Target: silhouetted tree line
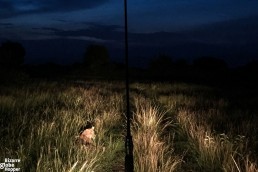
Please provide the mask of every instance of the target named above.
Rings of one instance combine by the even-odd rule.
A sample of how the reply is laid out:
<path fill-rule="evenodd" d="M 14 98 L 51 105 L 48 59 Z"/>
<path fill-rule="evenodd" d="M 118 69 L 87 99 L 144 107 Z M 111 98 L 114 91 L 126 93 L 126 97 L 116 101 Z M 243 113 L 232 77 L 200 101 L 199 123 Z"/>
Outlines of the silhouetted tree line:
<path fill-rule="evenodd" d="M 196 82 L 223 83 L 229 79 L 232 75 L 231 71 L 232 71 L 224 60 L 212 57 L 203 57 L 195 59 L 190 65 L 187 61 L 183 59 L 179 59 L 173 60 L 168 56 L 164 55 L 160 55 L 152 59 L 149 64 L 148 69 L 147 75 L 150 79 L 161 80 L 174 80 L 187 81 Z"/>
<path fill-rule="evenodd" d="M 8 82 L 11 82 L 16 83 L 26 78 L 26 76 L 19 68 L 22 63 L 23 65 L 25 54 L 26 53 L 24 48 L 20 43 L 16 42 L 6 41 L 7 42 L 3 42 L 0 46 L 0 84 Z"/>
<path fill-rule="evenodd" d="M 101 45 L 93 44 L 95 45 L 89 45 L 86 49 L 84 56 L 84 63 L 85 63 L 87 67 L 94 68 L 98 68 L 103 67 L 109 63 L 109 54 L 107 48 L 105 46 Z"/>
<path fill-rule="evenodd" d="M 187 63 L 187 61 L 183 59 L 172 60 L 169 56 L 163 55 L 159 55 L 161 56 L 154 57 L 150 62 L 148 67 L 146 76 L 151 79 L 162 80 L 172 80 L 191 81 L 200 83 L 203 82 L 207 83 L 225 84 L 230 82 L 239 84 L 252 83 L 256 83 L 258 80 L 258 61 L 254 60 L 245 65 L 234 68 L 229 68 L 228 64 L 222 59 L 207 56 L 198 58 L 193 61 L 192 64 Z"/>
<path fill-rule="evenodd" d="M 16 42 L 7 41 L 7 42 L 2 43 L 0 47 L 0 65 L 3 66 L 10 67 L 17 66 L 21 65 L 24 61 L 24 59 L 26 52 L 24 48 L 20 43 Z"/>
<path fill-rule="evenodd" d="M 174 61 L 169 56 L 165 55 L 161 55 L 157 57 L 152 58 L 149 64 L 149 68 L 150 70 L 161 71 L 168 71 L 168 72 L 174 69 L 184 69 L 191 66 L 195 68 L 196 69 L 210 71 L 228 70 L 228 66 L 227 63 L 223 60 L 218 58 L 210 57 L 204 57 L 198 58 L 194 60 L 192 65 L 188 64 L 186 60 L 182 59 L 178 59 Z"/>
<path fill-rule="evenodd" d="M 247 80 L 256 80 L 253 78 L 258 78 L 258 62 L 255 60 L 241 67 L 230 69 L 227 64 L 223 59 L 212 57 L 203 57 L 195 59 L 191 65 L 185 59 L 178 59 L 174 60 L 165 54 L 161 54 L 151 59 L 147 68 L 146 69 L 130 68 L 130 74 L 132 78 L 150 80 L 172 80 L 195 81 L 203 81 L 222 82 L 230 80 L 240 81 Z M 59 76 L 63 74 L 65 75 L 69 72 L 79 76 L 85 75 L 94 77 L 99 75 L 100 76 L 109 78 L 124 77 L 125 65 L 111 62 L 108 50 L 104 45 L 93 44 L 86 47 L 84 51 L 83 63 L 79 64 L 70 65 L 70 67 L 65 67 L 60 65 L 49 63 L 39 66 L 23 65 L 27 72 L 32 74 L 34 76 L 45 76 L 45 77 L 58 75 Z M 14 68 L 23 64 L 25 56 L 25 49 L 20 43 L 8 41 L 1 44 L 0 49 L 0 68 Z M 4 74 L 2 71 L 1 78 Z M 72 71 L 78 71 L 76 72 L 70 72 Z"/>

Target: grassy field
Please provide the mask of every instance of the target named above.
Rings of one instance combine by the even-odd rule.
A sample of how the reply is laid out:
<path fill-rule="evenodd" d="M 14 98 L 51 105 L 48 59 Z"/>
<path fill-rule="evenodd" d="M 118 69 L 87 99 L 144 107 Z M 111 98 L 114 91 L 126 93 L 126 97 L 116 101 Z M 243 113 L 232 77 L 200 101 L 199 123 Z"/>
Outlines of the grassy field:
<path fill-rule="evenodd" d="M 53 81 L 33 81 L 31 82 L 0 86 L 0 131 L 1 135 L 0 146 L 0 164 L 6 158 L 18 158 L 22 161 L 16 165 L 23 171 L 36 171 L 40 172 L 53 171 L 75 172 L 80 171 L 93 172 L 124 171 L 125 104 L 124 100 L 125 92 L 124 82 L 112 81 L 63 81 L 59 82 Z M 226 95 L 221 90 L 205 86 L 182 83 L 135 83 L 130 84 L 131 92 L 131 104 L 133 117 L 132 122 L 132 131 L 134 146 L 134 166 L 136 172 L 168 172 L 172 171 L 217 172 L 257 172 L 258 153 L 257 149 L 258 145 L 257 110 L 252 106 L 258 101 L 254 98 L 247 101 L 243 97 L 238 101 L 236 91 Z M 96 138 L 94 145 L 86 147 L 76 142 L 80 129 L 88 120 L 95 123 Z"/>

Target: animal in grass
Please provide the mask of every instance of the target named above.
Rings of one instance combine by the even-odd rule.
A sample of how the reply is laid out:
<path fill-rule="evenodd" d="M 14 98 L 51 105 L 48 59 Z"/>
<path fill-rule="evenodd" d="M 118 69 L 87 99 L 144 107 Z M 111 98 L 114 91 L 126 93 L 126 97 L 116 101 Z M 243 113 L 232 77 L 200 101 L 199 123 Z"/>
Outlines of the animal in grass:
<path fill-rule="evenodd" d="M 82 143 L 84 145 L 91 145 L 93 144 L 95 139 L 95 135 L 93 123 L 87 121 L 87 124 L 85 126 L 81 127 L 80 131 L 80 135 L 79 137 L 80 143 Z"/>

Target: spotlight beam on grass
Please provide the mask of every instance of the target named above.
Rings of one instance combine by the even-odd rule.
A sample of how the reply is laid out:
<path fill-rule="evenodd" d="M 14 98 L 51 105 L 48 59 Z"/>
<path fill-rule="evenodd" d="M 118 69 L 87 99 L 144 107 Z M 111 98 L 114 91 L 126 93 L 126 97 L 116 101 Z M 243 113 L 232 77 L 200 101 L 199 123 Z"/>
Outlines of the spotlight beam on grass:
<path fill-rule="evenodd" d="M 128 172 L 133 172 L 134 168 L 133 161 L 133 144 L 130 127 L 131 118 L 130 107 L 130 103 L 129 98 L 130 100 L 129 93 L 129 68 L 128 49 L 128 31 L 127 12 L 127 0 L 124 0 L 124 19 L 125 37 L 125 55 L 126 73 L 126 107 L 127 125 L 127 134 L 125 140 L 125 149 L 126 153 L 125 158 L 125 171 Z"/>

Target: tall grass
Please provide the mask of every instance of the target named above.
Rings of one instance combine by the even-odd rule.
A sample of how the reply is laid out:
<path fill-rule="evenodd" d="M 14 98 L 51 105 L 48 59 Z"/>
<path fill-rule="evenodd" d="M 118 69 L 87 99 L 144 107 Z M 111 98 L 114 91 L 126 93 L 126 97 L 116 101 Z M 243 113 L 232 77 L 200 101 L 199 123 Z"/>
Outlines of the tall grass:
<path fill-rule="evenodd" d="M 116 82 L 49 82 L 38 81 L 17 86 L 0 86 L 0 131 L 1 135 L 0 144 L 0 163 L 5 158 L 20 158 L 22 162 L 16 165 L 24 171 L 67 171 L 71 172 L 84 171 L 124 171 L 124 137 L 125 131 L 124 120 L 124 87 L 122 83 Z M 135 171 L 144 172 L 190 171 L 233 172 L 258 172 L 256 153 L 253 151 L 257 145 L 257 130 L 255 121 L 244 116 L 249 116 L 251 112 L 231 105 L 231 102 L 217 94 L 212 88 L 195 85 L 175 83 L 174 84 L 158 83 L 145 84 L 139 83 L 132 83 L 131 88 L 133 93 L 131 99 L 133 110 L 132 131 L 134 146 L 134 155 Z M 95 124 L 96 138 L 93 145 L 85 146 L 78 143 L 79 130 L 88 120 Z"/>
<path fill-rule="evenodd" d="M 136 110 L 133 116 L 133 128 L 132 132 L 133 134 L 135 162 L 135 169 L 140 172 L 144 171 L 148 172 L 161 171 L 171 172 L 177 170 L 181 162 L 181 158 L 173 154 L 173 145 L 168 143 L 170 135 L 167 135 L 167 138 L 162 138 L 168 140 L 162 140 L 161 134 L 162 136 L 165 130 L 173 121 L 165 121 L 164 116 L 165 113 L 161 111 L 158 107 L 150 105 L 152 104 L 144 99 L 137 96 L 134 100 Z M 170 133 L 171 135 L 174 133 Z"/>
<path fill-rule="evenodd" d="M 225 133 L 219 134 L 213 133 L 208 125 L 202 124 L 202 125 L 196 120 L 203 120 L 200 118 L 196 119 L 196 115 L 188 111 L 182 110 L 178 114 L 178 120 L 183 126 L 188 135 L 191 139 L 193 151 L 194 150 L 197 152 L 196 159 L 200 167 L 209 171 L 239 171 L 254 172 L 258 170 L 255 162 L 250 161 L 247 147 L 248 141 L 244 136 L 239 135 L 235 136 L 229 135 L 223 134 Z"/>
<path fill-rule="evenodd" d="M 72 86 L 74 85 L 66 82 L 67 86 L 52 82 L 50 83 L 36 83 L 19 88 L 12 88 L 1 95 L 0 100 L 1 130 L 2 135 L 0 143 L 1 161 L 5 158 L 17 158 L 21 159 L 20 168 L 25 171 L 107 171 L 111 171 L 116 165 L 121 163 L 121 157 L 123 157 L 123 136 L 119 133 L 119 129 L 123 128 L 121 121 L 123 109 L 123 93 L 116 93 L 108 91 L 110 85 L 106 85 L 95 84 L 88 88 L 89 83 L 85 83 L 85 87 L 81 86 Z M 95 121 L 97 137 L 94 145 L 88 147 L 80 145 L 76 142 L 81 126 L 85 125 L 88 120 Z"/>
<path fill-rule="evenodd" d="M 196 96 L 191 88 L 187 93 L 184 86 L 184 89 L 176 93 L 173 91 L 168 91 L 166 95 L 157 96 L 160 103 L 164 104 L 168 108 L 170 108 L 177 113 L 176 117 L 182 129 L 178 134 L 187 137 L 187 142 L 191 156 L 198 165 L 198 170 L 209 171 L 242 171 L 251 172 L 258 171 L 256 162 L 250 160 L 250 151 L 252 151 L 249 147 L 247 136 L 250 136 L 252 132 L 255 136 L 256 130 L 250 131 L 255 128 L 255 123 L 248 121 L 239 121 L 239 125 L 236 126 L 232 119 L 236 118 L 236 114 L 228 115 L 227 113 L 237 112 L 237 109 L 233 109 L 227 108 L 229 106 L 228 102 L 216 96 L 211 96 L 213 95 L 210 89 L 203 88 L 203 92 Z M 246 112 L 242 112 L 242 117 Z M 225 133 L 220 133 L 223 129 Z M 226 110 L 230 109 L 230 111 Z"/>

